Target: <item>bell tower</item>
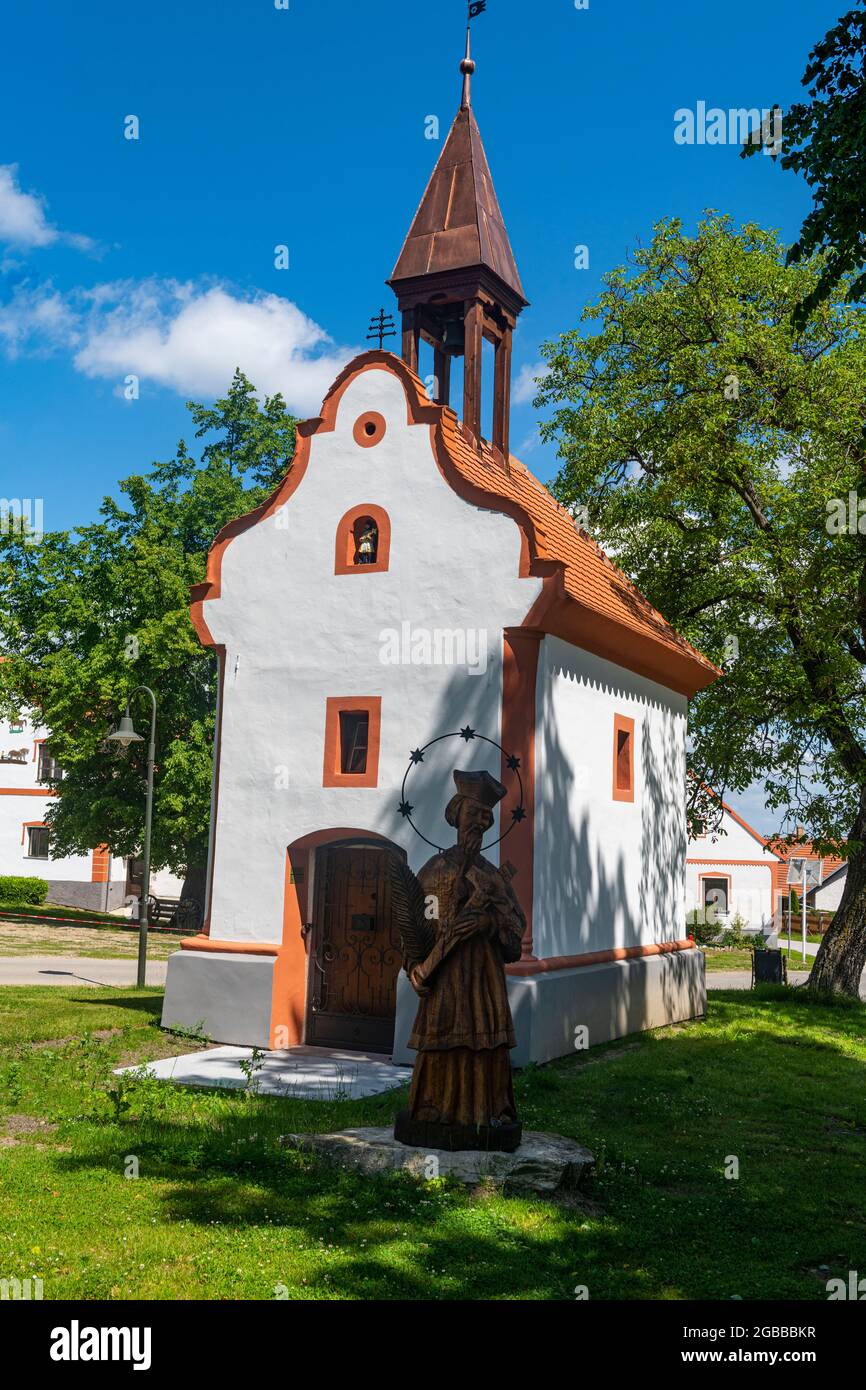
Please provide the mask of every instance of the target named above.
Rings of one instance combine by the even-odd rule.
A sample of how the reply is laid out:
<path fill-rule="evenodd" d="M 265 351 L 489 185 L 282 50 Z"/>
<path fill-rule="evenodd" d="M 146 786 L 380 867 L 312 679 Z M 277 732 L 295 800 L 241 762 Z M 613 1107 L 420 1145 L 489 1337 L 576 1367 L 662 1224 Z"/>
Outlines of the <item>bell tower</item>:
<path fill-rule="evenodd" d="M 420 339 L 433 346 L 437 402 L 450 405 L 451 359 L 464 356 L 463 424 L 478 440 L 481 436 L 483 342 L 485 338 L 495 347 L 492 444 L 508 461 L 512 338 L 518 316 L 527 305 L 471 104 L 471 79 L 475 69 L 467 30 L 466 53 L 460 67 L 464 84 L 461 104 L 390 279 L 402 317 L 402 358 L 417 373 Z"/>

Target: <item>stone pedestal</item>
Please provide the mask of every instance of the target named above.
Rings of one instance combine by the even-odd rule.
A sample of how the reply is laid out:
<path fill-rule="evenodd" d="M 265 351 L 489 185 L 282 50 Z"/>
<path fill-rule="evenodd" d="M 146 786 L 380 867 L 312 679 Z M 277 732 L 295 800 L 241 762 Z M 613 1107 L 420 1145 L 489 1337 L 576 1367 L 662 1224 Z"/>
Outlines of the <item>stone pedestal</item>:
<path fill-rule="evenodd" d="M 292 1134 L 281 1137 L 283 1145 L 319 1155 L 343 1167 L 369 1173 L 404 1170 L 420 1178 L 447 1176 L 471 1186 L 488 1181 L 515 1194 L 533 1192 L 549 1194 L 562 1190 L 586 1189 L 590 1184 L 595 1165 L 593 1153 L 574 1141 L 554 1134 L 526 1131 L 518 1148 L 513 1152 L 468 1150 L 454 1151 L 424 1147 L 412 1148 L 396 1140 L 391 1128 L 361 1128 L 329 1134 Z"/>

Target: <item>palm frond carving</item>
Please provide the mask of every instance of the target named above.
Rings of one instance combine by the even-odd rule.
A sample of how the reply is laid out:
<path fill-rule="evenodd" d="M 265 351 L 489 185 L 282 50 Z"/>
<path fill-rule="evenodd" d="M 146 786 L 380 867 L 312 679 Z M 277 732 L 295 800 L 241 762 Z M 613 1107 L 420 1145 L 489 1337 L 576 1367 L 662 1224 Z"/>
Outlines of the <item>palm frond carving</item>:
<path fill-rule="evenodd" d="M 400 933 L 405 966 L 408 971 L 428 958 L 435 942 L 435 933 L 425 915 L 425 895 L 421 883 L 406 863 L 393 858 L 391 866 L 391 901 L 393 917 Z"/>

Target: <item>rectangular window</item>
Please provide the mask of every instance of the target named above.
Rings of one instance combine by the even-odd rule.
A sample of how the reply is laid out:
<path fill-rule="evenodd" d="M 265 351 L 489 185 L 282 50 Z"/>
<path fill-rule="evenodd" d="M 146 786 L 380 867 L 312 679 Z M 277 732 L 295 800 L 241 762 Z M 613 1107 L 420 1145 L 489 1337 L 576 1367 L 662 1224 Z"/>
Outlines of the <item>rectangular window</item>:
<path fill-rule="evenodd" d="M 62 779 L 63 773 L 60 763 L 47 752 L 44 742 L 38 746 L 38 759 L 37 782 L 46 783 Z"/>
<path fill-rule="evenodd" d="M 340 711 L 339 717 L 340 731 L 340 765 L 342 774 L 362 774 L 366 772 L 369 735 L 369 711 Z"/>
<path fill-rule="evenodd" d="M 634 802 L 634 720 L 625 716 L 615 715 L 614 720 L 613 777 L 613 796 L 615 800 Z"/>
<path fill-rule="evenodd" d="M 728 894 L 729 882 L 727 878 L 714 878 L 704 877 L 703 882 L 703 895 L 705 911 L 713 910 L 716 915 L 726 915 L 728 911 Z"/>
<path fill-rule="evenodd" d="M 381 696 L 362 697 L 328 697 L 326 705 L 326 718 L 323 787 L 375 787 L 378 783 L 378 766 L 381 714 Z"/>
<path fill-rule="evenodd" d="M 47 860 L 49 856 L 49 832 L 46 826 L 32 826 L 27 828 L 27 856 L 31 858 Z"/>

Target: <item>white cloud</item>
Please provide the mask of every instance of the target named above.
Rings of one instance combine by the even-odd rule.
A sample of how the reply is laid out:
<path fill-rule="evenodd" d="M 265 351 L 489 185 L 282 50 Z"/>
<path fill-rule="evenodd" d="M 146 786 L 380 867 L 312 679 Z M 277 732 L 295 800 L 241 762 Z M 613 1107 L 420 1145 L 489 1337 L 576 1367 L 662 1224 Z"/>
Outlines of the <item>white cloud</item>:
<path fill-rule="evenodd" d="M 25 354 L 44 356 L 59 348 L 68 348 L 74 346 L 79 337 L 77 315 L 65 297 L 49 283 L 32 287 L 25 283 L 17 286 L 9 300 L 0 306 L 0 343 L 7 357 L 15 358 Z"/>
<path fill-rule="evenodd" d="M 187 396 L 214 398 L 225 393 L 238 366 L 262 395 L 281 391 L 291 411 L 306 416 L 319 410 L 325 394 L 346 363 L 362 349 L 335 345 L 327 333 L 290 301 L 273 294 L 239 295 L 226 285 L 153 280 L 103 283 L 90 290 L 74 290 L 63 297 L 49 283 L 35 288 L 20 285 L 8 303 L 0 306 L 0 344 L 9 356 L 71 350 L 75 368 L 89 377 L 120 381 L 129 373 Z"/>
<path fill-rule="evenodd" d="M 338 373 L 358 349 L 336 347 L 325 331 L 291 302 L 271 293 L 242 298 L 220 285 L 205 287 L 173 282 L 151 281 L 100 287 L 91 293 L 83 340 L 74 357 L 75 367 L 91 377 L 115 378 L 130 373 L 185 394 L 213 397 L 226 391 L 236 367 L 240 367 L 262 394 L 282 393 L 291 411 L 306 414 L 315 412 Z"/>
<path fill-rule="evenodd" d="M 522 460 L 526 458 L 538 450 L 541 444 L 541 438 L 537 429 L 533 429 L 523 438 L 517 447 L 516 452 L 517 457 Z"/>
<path fill-rule="evenodd" d="M 538 382 L 548 374 L 549 368 L 546 362 L 537 362 L 533 364 L 526 364 L 520 370 L 514 383 L 512 397 L 515 404 L 531 404 L 538 392 Z"/>
<path fill-rule="evenodd" d="M 18 184 L 18 165 L 0 165 L 0 243 L 23 249 L 40 248 L 61 242 L 86 251 L 95 249 L 95 243 L 88 237 L 61 231 L 47 220 L 45 200 L 38 194 L 24 192 Z"/>

